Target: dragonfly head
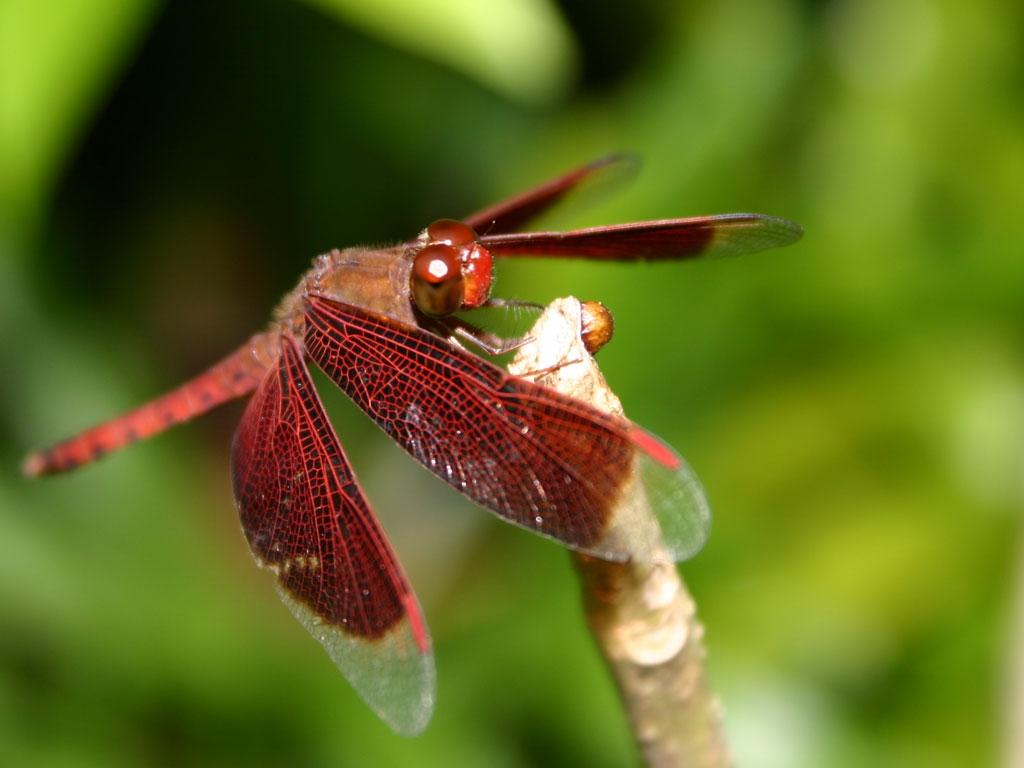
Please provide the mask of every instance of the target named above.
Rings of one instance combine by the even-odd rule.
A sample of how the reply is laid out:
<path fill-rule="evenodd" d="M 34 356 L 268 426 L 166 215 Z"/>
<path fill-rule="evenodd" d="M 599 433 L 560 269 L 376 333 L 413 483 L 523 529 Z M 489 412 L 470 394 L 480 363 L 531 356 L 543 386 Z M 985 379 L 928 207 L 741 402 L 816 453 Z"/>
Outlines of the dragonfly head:
<path fill-rule="evenodd" d="M 479 243 L 476 232 L 465 223 L 443 218 L 431 224 L 419 238 L 410 276 L 412 297 L 418 309 L 426 315 L 438 317 L 450 315 L 460 309 L 478 307 L 488 299 L 492 280 L 492 258 L 490 252 Z"/>

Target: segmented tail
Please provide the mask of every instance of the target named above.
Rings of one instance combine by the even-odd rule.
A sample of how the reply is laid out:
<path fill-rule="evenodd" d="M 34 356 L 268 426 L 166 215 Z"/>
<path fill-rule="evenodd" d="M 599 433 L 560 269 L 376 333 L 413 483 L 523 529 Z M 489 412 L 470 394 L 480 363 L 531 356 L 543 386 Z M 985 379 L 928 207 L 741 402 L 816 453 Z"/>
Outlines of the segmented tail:
<path fill-rule="evenodd" d="M 22 465 L 23 474 L 34 477 L 68 471 L 93 461 L 109 453 L 200 415 L 223 403 L 250 393 L 256 388 L 275 355 L 272 347 L 277 341 L 268 334 L 257 334 L 226 358 L 174 390 L 123 415 L 98 425 L 49 448 L 29 455 Z"/>

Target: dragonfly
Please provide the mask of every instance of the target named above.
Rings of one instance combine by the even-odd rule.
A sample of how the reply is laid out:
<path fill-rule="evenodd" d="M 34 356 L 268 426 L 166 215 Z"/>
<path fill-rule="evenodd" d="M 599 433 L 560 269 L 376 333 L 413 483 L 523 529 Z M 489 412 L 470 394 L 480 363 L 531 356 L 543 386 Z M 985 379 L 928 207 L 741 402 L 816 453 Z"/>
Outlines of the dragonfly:
<path fill-rule="evenodd" d="M 309 373 L 310 360 L 393 440 L 434 475 L 502 519 L 555 540 L 575 551 L 614 561 L 670 556 L 675 562 L 690 557 L 704 545 L 710 525 L 710 509 L 696 474 L 672 448 L 638 425 L 506 371 L 488 359 L 523 342 L 490 334 L 462 317 L 470 310 L 511 305 L 490 295 L 495 258 L 542 257 L 583 258 L 601 261 L 663 261 L 747 253 L 794 243 L 802 234 L 800 226 L 779 217 L 743 213 L 645 221 L 564 231 L 522 231 L 529 222 L 622 163 L 613 156 L 592 162 L 461 220 L 435 220 L 414 239 L 388 246 L 336 249 L 319 256 L 275 310 L 269 325 L 213 366 L 165 395 L 25 458 L 23 473 L 34 477 L 69 471 L 237 398 L 250 397 L 230 446 L 233 493 L 243 532 L 258 564 L 274 573 L 280 597 L 369 706 L 397 732 L 414 736 L 426 727 L 434 708 L 435 669 L 430 634 L 420 605 L 332 427 Z M 647 496 L 647 512 L 622 501 L 627 488 L 639 482 Z M 638 531 L 649 530 L 637 516 L 652 513 L 661 529 L 657 545 Z"/>

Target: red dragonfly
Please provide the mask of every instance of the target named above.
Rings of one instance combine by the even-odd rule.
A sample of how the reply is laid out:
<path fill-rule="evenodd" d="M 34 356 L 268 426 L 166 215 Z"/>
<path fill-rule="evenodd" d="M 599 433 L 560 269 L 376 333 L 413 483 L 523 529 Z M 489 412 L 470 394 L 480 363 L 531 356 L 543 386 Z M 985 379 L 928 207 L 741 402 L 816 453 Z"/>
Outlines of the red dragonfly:
<path fill-rule="evenodd" d="M 415 735 L 425 727 L 433 710 L 435 672 L 430 639 L 421 608 L 329 422 L 306 365 L 311 359 L 400 446 L 445 482 L 505 520 L 557 540 L 575 550 L 611 560 L 649 557 L 654 546 L 636 537 L 635 510 L 619 502 L 623 489 L 639 473 L 669 553 L 680 561 L 702 547 L 711 521 L 708 506 L 696 476 L 673 450 L 637 425 L 509 373 L 465 349 L 468 342 L 494 354 L 515 346 L 456 317 L 456 311 L 508 304 L 490 298 L 493 257 L 543 256 L 611 260 L 666 260 L 749 252 L 789 244 L 801 237 L 801 228 L 787 220 L 756 214 L 735 214 L 640 222 L 559 232 L 516 232 L 527 222 L 615 163 L 614 157 L 592 163 L 460 221 L 436 220 L 415 239 L 388 247 L 335 250 L 320 256 L 275 310 L 270 326 L 210 369 L 160 398 L 26 458 L 23 471 L 32 477 L 70 470 L 236 398 L 252 394 L 233 440 L 231 456 L 234 497 L 245 536 L 258 563 L 276 573 L 280 596 L 372 709 L 398 732 Z"/>

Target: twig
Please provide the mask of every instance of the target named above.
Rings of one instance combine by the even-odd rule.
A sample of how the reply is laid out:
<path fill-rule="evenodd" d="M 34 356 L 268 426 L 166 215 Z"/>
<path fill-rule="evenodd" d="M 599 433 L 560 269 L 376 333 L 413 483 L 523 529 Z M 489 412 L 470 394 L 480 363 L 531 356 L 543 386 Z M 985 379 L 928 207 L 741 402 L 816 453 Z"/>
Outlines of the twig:
<path fill-rule="evenodd" d="M 1017 574 L 1014 604 L 1012 608 L 1013 622 L 1008 658 L 1009 675 L 1008 688 L 1006 692 L 1005 743 L 1005 765 L 1009 768 L 1024 768 L 1024 652 L 1020 649 L 1024 648 L 1024 546 L 1018 550 Z"/>
<path fill-rule="evenodd" d="M 731 763 L 721 724 L 720 704 L 707 682 L 702 626 L 696 618 L 695 605 L 667 554 L 644 562 L 613 563 L 576 553 L 572 554 L 581 583 L 588 625 L 615 679 L 631 723 L 632 732 L 648 766 L 686 766 L 690 768 L 721 768 Z M 623 410 L 581 340 L 581 307 L 577 299 L 564 297 L 548 305 L 530 333 L 532 341 L 520 349 L 508 370 L 520 376 L 540 371 L 535 377 L 539 382 L 605 410 L 622 416 Z M 644 493 L 638 485 L 630 493 Z"/>

